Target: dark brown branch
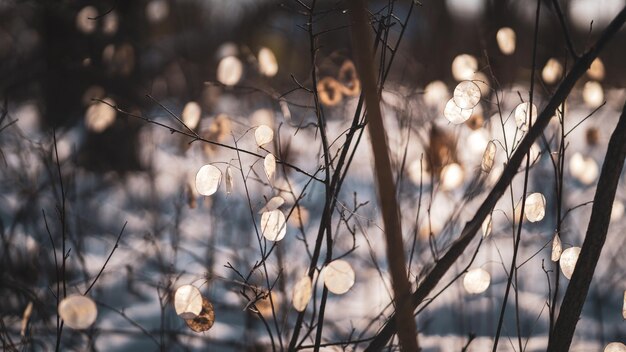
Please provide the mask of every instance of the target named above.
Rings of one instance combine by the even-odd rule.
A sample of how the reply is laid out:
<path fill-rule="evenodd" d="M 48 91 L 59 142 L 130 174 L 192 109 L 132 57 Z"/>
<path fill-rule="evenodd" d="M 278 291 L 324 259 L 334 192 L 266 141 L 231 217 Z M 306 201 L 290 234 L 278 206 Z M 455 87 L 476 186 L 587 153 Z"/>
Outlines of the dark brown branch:
<path fill-rule="evenodd" d="M 586 71 L 592 62 L 614 36 L 626 20 L 626 6 L 613 20 L 604 31 L 596 44 L 585 54 L 576 61 L 572 69 L 562 82 L 546 106 L 538 117 L 536 123 L 529 129 L 528 133 L 519 145 L 497 183 L 477 211 L 474 217 L 465 226 L 459 238 L 455 241 L 446 254 L 442 257 L 413 294 L 413 308 L 417 307 L 436 286 L 452 265 L 463 253 L 477 233 L 486 216 L 490 213 L 513 179 L 517 172 L 525 155 L 529 150 L 534 141 L 540 136 L 558 107 L 566 98 L 577 81 Z M 367 351 L 376 351 L 381 350 L 396 331 L 396 317 L 395 312 L 368 347 Z"/>
<path fill-rule="evenodd" d="M 414 319 L 410 296 L 410 284 L 407 278 L 406 265 L 402 235 L 401 224 L 395 187 L 384 126 L 381 111 L 371 50 L 371 39 L 368 34 L 368 23 L 363 0 L 354 0 L 349 2 L 350 14 L 353 23 L 352 34 L 352 43 L 355 51 L 359 76 L 362 79 L 369 124 L 368 129 L 371 138 L 374 160 L 378 196 L 382 212 L 385 234 L 387 258 L 391 274 L 396 310 L 399 314 L 398 319 L 402 328 L 398 330 L 398 333 L 401 349 L 405 351 L 418 351 L 416 324 Z"/>
<path fill-rule="evenodd" d="M 626 156 L 626 103 L 618 123 L 610 139 L 595 195 L 590 219 L 585 238 L 574 272 L 567 288 L 559 314 L 554 327 L 553 337 L 548 346 L 548 351 L 568 351 L 584 304 L 586 299 L 593 275 L 607 236 L 612 206 Z"/>

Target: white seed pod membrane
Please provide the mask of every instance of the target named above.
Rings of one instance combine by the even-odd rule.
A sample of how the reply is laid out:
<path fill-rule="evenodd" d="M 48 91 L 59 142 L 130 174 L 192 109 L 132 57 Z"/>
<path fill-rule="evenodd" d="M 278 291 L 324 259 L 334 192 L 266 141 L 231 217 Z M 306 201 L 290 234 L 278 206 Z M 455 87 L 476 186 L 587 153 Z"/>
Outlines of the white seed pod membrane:
<path fill-rule="evenodd" d="M 516 46 L 516 35 L 513 29 L 508 27 L 504 27 L 499 29 L 496 35 L 496 40 L 499 48 L 501 52 L 505 55 L 511 55 L 515 52 Z"/>
<path fill-rule="evenodd" d="M 241 78 L 243 71 L 243 66 L 241 62 L 237 57 L 231 56 L 227 56 L 222 59 L 219 63 L 217 69 L 217 80 L 221 83 L 225 85 L 230 86 L 237 84 Z"/>
<path fill-rule="evenodd" d="M 276 197 L 271 198 L 259 212 L 259 214 L 272 211 L 277 209 L 284 204 L 285 200 L 281 197 L 280 196 L 276 196 Z"/>
<path fill-rule="evenodd" d="M 537 110 L 536 106 L 532 103 L 532 108 L 529 108 L 530 104 L 528 101 L 524 103 L 520 103 L 516 108 L 514 114 L 517 127 L 524 132 L 528 130 L 530 124 L 530 120 L 532 117 L 532 122 L 533 126 L 537 117 Z"/>
<path fill-rule="evenodd" d="M 220 170 L 216 167 L 212 165 L 208 164 L 200 168 L 196 175 L 195 182 L 196 188 L 198 193 L 205 196 L 210 196 L 216 192 L 221 182 L 222 175 Z"/>
<path fill-rule="evenodd" d="M 182 285 L 176 291 L 174 297 L 174 305 L 177 315 L 184 319 L 193 319 L 201 313 L 203 300 L 199 289 L 192 285 Z"/>
<path fill-rule="evenodd" d="M 260 73 L 266 76 L 271 77 L 275 76 L 278 71 L 278 64 L 276 58 L 274 54 L 270 49 L 264 47 L 260 49 L 258 55 L 258 59 L 259 69 Z"/>
<path fill-rule="evenodd" d="M 299 312 L 304 311 L 309 302 L 312 295 L 312 283 L 310 278 L 305 275 L 294 285 L 293 294 L 293 307 Z"/>
<path fill-rule="evenodd" d="M 63 299 L 59 304 L 58 309 L 58 313 L 65 325 L 73 329 L 85 329 L 91 326 L 95 321 L 97 317 L 97 308 L 93 300 L 88 297 L 81 295 L 70 295 Z"/>
<path fill-rule="evenodd" d="M 551 261 L 556 262 L 560 260 L 562 253 L 562 243 L 560 237 L 557 232 L 554 237 L 552 243 Z"/>
<path fill-rule="evenodd" d="M 477 84 L 471 81 L 463 81 L 458 84 L 454 90 L 453 99 L 455 103 L 459 108 L 464 109 L 471 109 L 475 107 L 479 102 L 481 97 L 481 93 L 480 89 Z"/>
<path fill-rule="evenodd" d="M 493 167 L 494 162 L 497 149 L 495 142 L 493 140 L 488 142 L 487 146 L 483 154 L 481 165 L 481 170 L 484 172 L 489 173 Z"/>
<path fill-rule="evenodd" d="M 334 260 L 322 269 L 321 275 L 323 275 L 325 285 L 329 291 L 335 294 L 344 294 L 355 284 L 355 273 L 350 264 L 344 260 L 338 259 L 340 260 Z"/>
<path fill-rule="evenodd" d="M 483 238 L 487 238 L 491 233 L 492 229 L 492 215 L 490 214 L 489 213 L 483 222 L 481 227 Z"/>
<path fill-rule="evenodd" d="M 85 124 L 88 129 L 94 132 L 99 133 L 105 130 L 115 122 L 117 111 L 109 105 L 115 106 L 115 102 L 111 98 L 106 98 L 101 102 L 96 102 L 88 107 L 86 111 L 85 118 Z"/>
<path fill-rule="evenodd" d="M 255 133 L 255 138 L 257 146 L 261 147 L 262 146 L 269 143 L 273 140 L 274 133 L 272 129 L 266 125 L 261 125 L 256 128 Z"/>
<path fill-rule="evenodd" d="M 264 159 L 264 168 L 268 181 L 272 182 L 273 180 L 276 169 L 276 159 L 273 154 L 268 154 Z"/>
<path fill-rule="evenodd" d="M 606 352 L 626 352 L 626 345 L 622 343 L 618 342 L 612 342 L 608 344 L 607 344 L 603 351 Z"/>
<path fill-rule="evenodd" d="M 478 63 L 477 59 L 473 56 L 468 54 L 460 54 L 454 58 L 451 67 L 452 73 L 454 78 L 458 81 L 466 80 L 471 79 L 478 68 Z"/>
<path fill-rule="evenodd" d="M 590 157 L 586 157 L 581 154 L 577 152 L 572 155 L 569 164 L 569 170 L 571 175 L 580 182 L 586 185 L 590 185 L 594 183 L 597 178 L 599 174 L 599 169 L 598 165 L 594 159 Z"/>
<path fill-rule="evenodd" d="M 580 253 L 581 249 L 580 247 L 570 247 L 562 252 L 560 259 L 560 267 L 563 274 L 569 281 L 574 271 L 577 260 Z"/>
<path fill-rule="evenodd" d="M 275 209 L 277 210 L 268 211 L 263 213 L 261 219 L 261 231 L 263 235 L 267 240 L 274 241 L 280 241 L 285 237 L 286 233 L 286 220 L 284 215 L 281 210 Z"/>
<path fill-rule="evenodd" d="M 537 222 L 543 219 L 545 215 L 545 211 L 546 201 L 545 197 L 540 193 L 534 193 L 529 195 L 526 199 L 524 211 L 526 218 L 531 222 Z"/>
<path fill-rule="evenodd" d="M 470 270 L 466 273 L 464 277 L 463 282 L 464 287 L 468 293 L 473 294 L 478 294 L 482 293 L 489 287 L 491 279 L 490 274 L 482 268 L 476 268 Z"/>
<path fill-rule="evenodd" d="M 450 99 L 446 104 L 444 110 L 444 114 L 445 118 L 449 121 L 454 124 L 459 124 L 463 123 L 471 117 L 473 109 L 462 109 L 456 105 L 454 99 Z"/>
<path fill-rule="evenodd" d="M 443 167 L 440 174 L 440 185 L 442 189 L 446 191 L 450 191 L 459 187 L 463 184 L 464 180 L 464 170 L 459 164 L 455 163 L 451 163 Z"/>
<path fill-rule="evenodd" d="M 182 119 L 185 125 L 191 129 L 195 129 L 200 121 L 201 113 L 201 108 L 199 104 L 193 101 L 187 103 L 183 109 L 182 114 Z"/>
<path fill-rule="evenodd" d="M 231 194 L 233 190 L 234 186 L 234 178 L 232 174 L 232 171 L 230 166 L 228 166 L 225 173 L 226 189 L 227 194 Z"/>
<path fill-rule="evenodd" d="M 591 108 L 596 108 L 600 106 L 604 101 L 604 92 L 602 86 L 599 82 L 590 81 L 584 84 L 583 91 L 583 100 L 586 105 Z"/>

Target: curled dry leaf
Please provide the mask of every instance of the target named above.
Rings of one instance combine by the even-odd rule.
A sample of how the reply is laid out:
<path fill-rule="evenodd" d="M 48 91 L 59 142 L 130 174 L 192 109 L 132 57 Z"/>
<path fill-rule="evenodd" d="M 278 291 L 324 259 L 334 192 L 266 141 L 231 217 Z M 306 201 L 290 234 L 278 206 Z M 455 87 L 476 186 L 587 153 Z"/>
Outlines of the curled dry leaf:
<path fill-rule="evenodd" d="M 273 197 L 266 203 L 264 207 L 260 209 L 258 213 L 261 214 L 263 213 L 272 211 L 277 209 L 284 204 L 285 200 L 281 197 L 280 196 L 277 196 Z"/>
<path fill-rule="evenodd" d="M 322 269 L 321 275 L 323 276 L 325 285 L 330 292 L 337 294 L 344 294 L 355 284 L 355 273 L 351 266 L 347 261 L 339 259 L 331 262 Z"/>
<path fill-rule="evenodd" d="M 309 302 L 312 295 L 312 284 L 311 280 L 309 276 L 305 275 L 294 285 L 293 294 L 293 307 L 299 312 L 304 311 Z"/>
<path fill-rule="evenodd" d="M 580 247 L 570 247 L 562 252 L 560 259 L 560 266 L 564 276 L 569 280 L 573 274 L 581 249 Z"/>
<path fill-rule="evenodd" d="M 174 307 L 177 314 L 184 319 L 193 319 L 201 313 L 203 306 L 203 298 L 198 288 L 192 285 L 182 285 L 175 291 L 174 298 Z"/>
<path fill-rule="evenodd" d="M 200 195 L 209 196 L 216 192 L 221 182 L 222 175 L 220 170 L 216 167 L 210 164 L 206 164 L 200 168 L 196 175 L 195 181 L 196 189 Z"/>
<path fill-rule="evenodd" d="M 285 237 L 286 233 L 286 220 L 284 215 L 281 210 L 275 209 L 277 210 L 268 211 L 263 213 L 261 219 L 261 231 L 263 235 L 267 240 L 272 241 L 280 241 Z"/>
<path fill-rule="evenodd" d="M 472 109 L 462 109 L 455 103 L 454 99 L 450 99 L 446 104 L 444 110 L 444 115 L 447 120 L 454 124 L 460 124 L 464 122 L 470 118 L 472 114 Z"/>
<path fill-rule="evenodd" d="M 471 81 L 461 81 L 456 87 L 453 94 L 453 101 L 459 108 L 464 109 L 473 109 L 479 102 L 481 97 L 481 93 L 480 89 L 477 84 Z"/>
<path fill-rule="evenodd" d="M 553 239 L 552 244 L 551 261 L 556 262 L 560 260 L 562 253 L 562 243 L 559 235 L 556 233 Z"/>
<path fill-rule="evenodd" d="M 255 133 L 255 139 L 257 146 L 261 147 L 267 144 L 272 142 L 274 135 L 274 133 L 272 129 L 266 125 L 261 125 L 256 128 Z"/>
<path fill-rule="evenodd" d="M 265 173 L 269 182 L 272 183 L 273 181 L 276 169 L 276 159 L 273 154 L 269 153 L 264 159 L 264 167 Z"/>
<path fill-rule="evenodd" d="M 481 268 L 470 269 L 464 276 L 463 283 L 464 287 L 468 293 L 473 294 L 479 294 L 484 292 L 489 287 L 491 278 L 488 272 Z"/>
<path fill-rule="evenodd" d="M 65 325 L 73 329 L 85 329 L 91 326 L 95 321 L 97 317 L 97 309 L 96 305 L 92 299 L 86 296 L 76 294 L 65 297 L 59 304 L 58 309 L 58 313 L 61 318 L 64 321 Z"/>
<path fill-rule="evenodd" d="M 497 149 L 496 146 L 495 142 L 493 140 L 488 142 L 487 146 L 483 154 L 481 165 L 481 170 L 486 173 L 489 173 L 493 167 L 494 162 Z"/>
<path fill-rule="evenodd" d="M 546 198 L 540 193 L 534 193 L 529 195 L 526 199 L 524 211 L 526 218 L 531 222 L 536 222 L 540 221 L 544 218 L 545 214 Z"/>
<path fill-rule="evenodd" d="M 215 314 L 213 306 L 210 301 L 206 298 L 202 296 L 202 308 L 199 314 L 195 318 L 191 319 L 184 319 L 188 327 L 195 332 L 204 332 L 209 330 L 213 326 L 215 319 Z"/>

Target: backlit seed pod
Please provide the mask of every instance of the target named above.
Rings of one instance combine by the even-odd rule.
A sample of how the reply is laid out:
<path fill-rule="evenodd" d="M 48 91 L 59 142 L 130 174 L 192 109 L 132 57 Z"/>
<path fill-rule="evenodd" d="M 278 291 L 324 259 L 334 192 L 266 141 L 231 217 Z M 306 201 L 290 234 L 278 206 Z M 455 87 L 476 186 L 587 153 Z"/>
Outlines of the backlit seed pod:
<path fill-rule="evenodd" d="M 327 106 L 334 106 L 340 103 L 342 99 L 342 87 L 340 83 L 331 77 L 325 77 L 318 81 L 317 86 L 318 95 L 321 103 Z"/>
<path fill-rule="evenodd" d="M 115 102 L 111 98 L 106 98 L 101 102 L 97 101 L 87 108 L 85 116 L 85 126 L 91 131 L 98 133 L 102 132 L 112 125 L 115 121 L 117 113 L 115 109 L 110 106 L 115 106 Z"/>
<path fill-rule="evenodd" d="M 542 78 L 545 83 L 549 84 L 553 84 L 557 82 L 561 78 L 563 74 L 563 67 L 559 61 L 554 58 L 550 58 L 547 62 L 542 71 Z"/>
<path fill-rule="evenodd" d="M 514 114 L 517 127 L 522 131 L 527 131 L 530 126 L 531 118 L 533 126 L 537 117 L 537 109 L 535 105 L 536 104 L 532 104 L 532 108 L 529 108 L 530 104 L 528 101 L 524 103 L 520 103 L 516 108 Z"/>
<path fill-rule="evenodd" d="M 59 304 L 58 309 L 58 313 L 65 325 L 73 329 L 85 329 L 91 326 L 95 321 L 97 317 L 97 309 L 96 305 L 91 298 L 81 295 L 70 295 L 63 299 Z"/>
<path fill-rule="evenodd" d="M 488 272 L 481 268 L 476 268 L 468 271 L 465 275 L 463 280 L 463 284 L 466 291 L 471 294 L 478 294 L 482 293 L 487 290 L 490 284 L 491 278 Z"/>
<path fill-rule="evenodd" d="M 589 68 L 587 71 L 587 75 L 592 79 L 597 81 L 601 81 L 604 79 L 605 75 L 605 68 L 603 63 L 601 59 L 599 57 L 595 59 L 594 59 Z"/>
<path fill-rule="evenodd" d="M 562 245 L 560 237 L 557 232 L 553 238 L 552 245 L 551 259 L 554 263 L 555 262 L 559 261 L 562 254 Z"/>
<path fill-rule="evenodd" d="M 349 96 L 359 96 L 361 89 L 360 81 L 358 78 L 356 69 L 354 63 L 350 60 L 346 60 L 342 65 L 339 71 L 338 80 L 341 86 L 341 91 L 344 95 Z"/>
<path fill-rule="evenodd" d="M 271 183 L 273 182 L 276 169 L 276 159 L 273 154 L 268 154 L 264 159 L 264 168 L 266 176 L 269 182 Z"/>
<path fill-rule="evenodd" d="M 198 288 L 192 285 L 183 285 L 176 290 L 174 296 L 174 307 L 177 314 L 183 319 L 192 319 L 198 316 L 202 312 L 203 298 Z"/>
<path fill-rule="evenodd" d="M 437 80 L 429 83 L 424 89 L 423 99 L 425 104 L 429 107 L 433 108 L 437 108 L 443 105 L 449 98 L 449 92 L 447 87 L 445 83 L 441 81 Z"/>
<path fill-rule="evenodd" d="M 499 29 L 496 35 L 496 40 L 499 48 L 501 52 L 505 55 L 511 55 L 515 52 L 516 46 L 516 36 L 515 32 L 512 28 L 504 27 Z"/>
<path fill-rule="evenodd" d="M 492 220 L 492 214 L 488 214 L 484 221 L 483 222 L 481 227 L 483 239 L 489 237 L 492 231 L 492 225 L 493 227 Z"/>
<path fill-rule="evenodd" d="M 355 284 L 355 273 L 350 264 L 344 260 L 338 259 L 340 260 L 334 260 L 323 268 L 321 274 L 323 277 L 324 283 L 329 291 L 335 294 L 344 294 Z"/>
<path fill-rule="evenodd" d="M 305 275 L 294 285 L 293 294 L 293 307 L 299 312 L 304 311 L 309 302 L 312 295 L 312 283 L 310 277 Z"/>
<path fill-rule="evenodd" d="M 278 64 L 275 56 L 273 52 L 268 48 L 262 47 L 258 54 L 258 59 L 259 69 L 260 73 L 266 76 L 271 77 L 275 76 L 278 71 Z"/>
<path fill-rule="evenodd" d="M 493 140 L 488 142 L 487 146 L 483 154 L 483 156 L 481 164 L 481 170 L 486 173 L 489 173 L 493 167 L 494 162 L 497 148 L 495 143 Z"/>
<path fill-rule="evenodd" d="M 86 34 L 92 33 L 96 28 L 99 22 L 94 18 L 98 17 L 98 13 L 97 9 L 93 6 L 86 6 L 79 11 L 76 16 L 76 27 L 82 32 Z"/>
<path fill-rule="evenodd" d="M 586 105 L 591 108 L 596 108 L 600 106 L 604 101 L 604 92 L 602 86 L 599 82 L 594 81 L 590 81 L 584 84 L 583 91 L 583 100 Z"/>
<path fill-rule="evenodd" d="M 195 129 L 200 121 L 201 113 L 201 109 L 199 104 L 193 101 L 187 103 L 183 109 L 182 114 L 182 119 L 185 125 L 191 129 Z"/>
<path fill-rule="evenodd" d="M 545 214 L 546 198 L 540 193 L 534 193 L 529 195 L 526 199 L 524 210 L 525 215 L 527 219 L 531 222 L 536 222 L 540 221 L 544 218 Z"/>
<path fill-rule="evenodd" d="M 194 318 L 185 320 L 186 324 L 189 328 L 195 332 L 204 332 L 209 330 L 213 326 L 215 319 L 215 314 L 213 306 L 210 301 L 206 298 L 202 296 L 202 309 L 200 313 Z"/>
<path fill-rule="evenodd" d="M 281 197 L 279 196 L 275 196 L 268 201 L 263 208 L 260 209 L 259 214 L 266 212 L 272 211 L 277 209 L 284 204 L 285 200 Z"/>
<path fill-rule="evenodd" d="M 262 214 L 260 226 L 262 235 L 269 241 L 280 241 L 285 237 L 286 233 L 286 220 L 284 215 L 281 210 L 276 209 L 274 210 L 265 212 Z"/>
<path fill-rule="evenodd" d="M 461 81 L 455 88 L 453 96 L 453 100 L 458 107 L 462 109 L 471 109 L 475 107 L 479 102 L 481 97 L 481 92 L 477 84 L 471 81 Z"/>
<path fill-rule="evenodd" d="M 259 313 L 266 319 L 273 317 L 273 311 L 275 312 L 279 309 L 280 305 L 280 296 L 272 290 L 270 293 L 265 295 L 259 299 L 255 302 L 255 306 Z"/>
<path fill-rule="evenodd" d="M 594 159 L 590 157 L 585 157 L 581 154 L 577 152 L 572 155 L 569 162 L 569 170 L 571 175 L 580 182 L 586 185 L 590 185 L 594 183 L 597 178 L 599 174 L 599 169 L 598 165 Z"/>
<path fill-rule="evenodd" d="M 208 164 L 200 168 L 196 175 L 195 182 L 196 189 L 198 193 L 205 196 L 209 196 L 214 194 L 217 190 L 221 182 L 222 175 L 220 170 L 216 167 L 212 165 Z"/>
<path fill-rule="evenodd" d="M 227 56 L 220 60 L 217 69 L 217 80 L 221 83 L 227 86 L 232 86 L 238 83 L 242 77 L 243 71 L 243 66 L 241 62 L 237 57 L 233 56 Z"/>
<path fill-rule="evenodd" d="M 256 128 L 255 133 L 255 139 L 257 146 L 261 147 L 267 144 L 272 142 L 274 134 L 273 130 L 269 127 L 265 125 L 261 125 Z"/>
<path fill-rule="evenodd" d="M 560 259 L 560 266 L 564 276 L 569 280 L 573 274 L 581 249 L 580 247 L 570 247 L 562 252 Z"/>
<path fill-rule="evenodd" d="M 451 163 L 443 167 L 440 174 L 441 189 L 447 191 L 455 189 L 462 185 L 464 181 L 464 173 L 463 169 L 459 164 L 455 163 Z"/>
<path fill-rule="evenodd" d="M 454 58 L 451 67 L 453 76 L 457 81 L 470 80 L 478 68 L 478 63 L 477 59 L 473 56 L 468 54 L 460 54 Z"/>
<path fill-rule="evenodd" d="M 472 114 L 472 109 L 462 109 L 457 106 L 453 99 L 450 99 L 446 104 L 444 110 L 444 117 L 449 121 L 454 124 L 460 124 L 464 122 L 469 119 Z"/>
<path fill-rule="evenodd" d="M 626 352 L 626 345 L 622 344 L 624 343 L 616 342 L 610 342 L 612 343 L 607 344 L 604 350 L 604 352 Z"/>

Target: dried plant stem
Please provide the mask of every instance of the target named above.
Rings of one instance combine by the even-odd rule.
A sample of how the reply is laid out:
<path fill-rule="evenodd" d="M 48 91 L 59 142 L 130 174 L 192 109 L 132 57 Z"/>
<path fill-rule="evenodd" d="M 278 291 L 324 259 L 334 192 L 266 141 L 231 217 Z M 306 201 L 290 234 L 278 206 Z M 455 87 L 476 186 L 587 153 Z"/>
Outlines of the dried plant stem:
<path fill-rule="evenodd" d="M 354 0 L 349 3 L 350 13 L 353 24 L 352 33 L 352 41 L 357 60 L 357 69 L 362 81 L 368 113 L 368 130 L 371 137 L 379 202 L 382 209 L 386 243 L 387 258 L 391 274 L 395 305 L 398 316 L 399 326 L 398 333 L 401 349 L 405 351 L 418 351 L 416 324 L 413 315 L 413 311 L 410 298 L 410 284 L 407 278 L 406 269 L 406 264 L 399 211 L 384 125 L 381 112 L 373 61 L 370 50 L 370 38 L 368 34 L 367 18 L 363 1 Z"/>
<path fill-rule="evenodd" d="M 463 229 L 459 238 L 455 241 L 447 252 L 436 264 L 413 294 L 413 308 L 417 307 L 432 291 L 450 268 L 463 253 L 477 233 L 483 221 L 506 190 L 516 174 L 524 157 L 528 152 L 533 143 L 543 132 L 558 107 L 566 98 L 580 77 L 584 74 L 591 63 L 599 54 L 622 26 L 626 20 L 626 8 L 623 8 L 603 32 L 594 46 L 576 61 L 572 69 L 561 83 L 554 94 L 538 117 L 535 124 L 531 127 L 511 158 L 498 181 L 472 218 Z M 367 348 L 368 351 L 377 351 L 383 348 L 397 329 L 395 312 Z"/>
<path fill-rule="evenodd" d="M 617 187 L 626 157 L 626 103 L 618 123 L 610 139 L 595 195 L 590 219 L 585 238 L 572 277 L 566 290 L 558 317 L 554 326 L 552 338 L 549 343 L 548 350 L 557 352 L 568 351 L 584 304 L 587 296 L 593 275 L 605 242 L 610 221 L 611 211 Z"/>

